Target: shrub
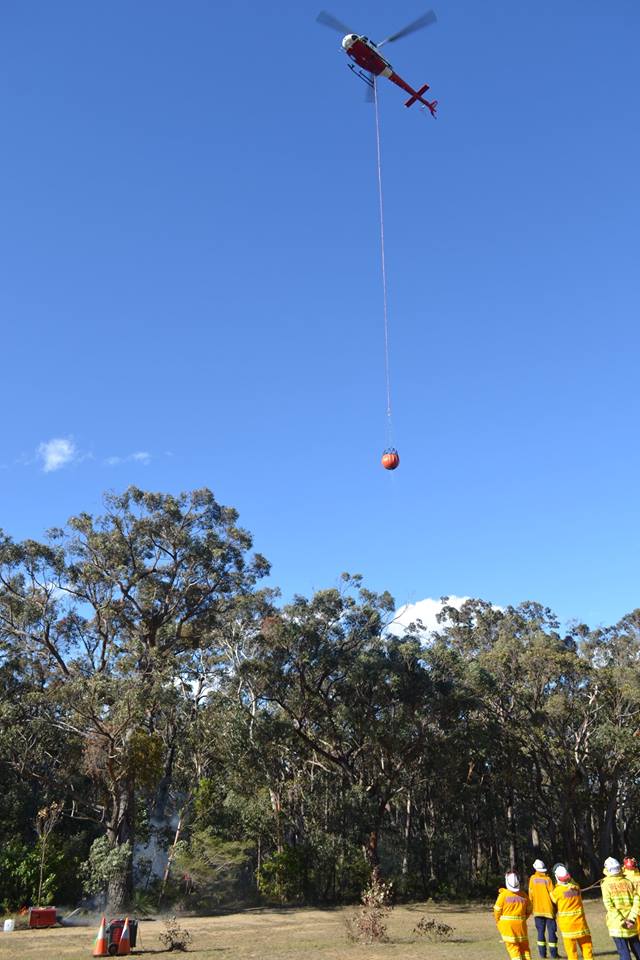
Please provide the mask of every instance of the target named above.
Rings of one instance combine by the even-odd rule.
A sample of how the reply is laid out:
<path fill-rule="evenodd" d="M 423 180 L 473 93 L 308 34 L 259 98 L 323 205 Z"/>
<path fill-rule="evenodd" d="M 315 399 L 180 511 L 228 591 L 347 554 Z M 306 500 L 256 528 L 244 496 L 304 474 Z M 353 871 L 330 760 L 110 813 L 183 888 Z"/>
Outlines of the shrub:
<path fill-rule="evenodd" d="M 165 922 L 166 931 L 160 934 L 159 938 L 168 952 L 175 951 L 186 952 L 192 940 L 192 936 L 189 931 L 181 927 L 175 916 L 166 919 Z"/>
<path fill-rule="evenodd" d="M 257 874 L 258 888 L 261 894 L 268 900 L 284 904 L 301 902 L 304 897 L 304 886 L 306 874 L 306 855 L 304 850 L 297 847 L 285 846 L 281 851 L 273 854 L 263 862 Z"/>
<path fill-rule="evenodd" d="M 0 853 L 0 900 L 8 911 L 14 909 L 25 903 L 36 903 L 40 884 L 41 849 L 39 843 L 31 847 L 18 840 L 11 840 L 4 844 Z M 56 871 L 61 868 L 62 854 L 52 849 L 49 854 L 41 886 L 40 905 L 53 904 L 57 889 L 57 878 Z"/>
<path fill-rule="evenodd" d="M 346 920 L 347 936 L 351 941 L 369 944 L 376 942 L 384 942 L 388 941 L 387 932 L 387 919 L 391 912 L 393 891 L 391 883 L 386 883 L 374 874 L 368 887 L 363 893 L 361 899 L 362 906 L 354 916 Z"/>
<path fill-rule="evenodd" d="M 413 929 L 414 934 L 424 937 L 431 942 L 443 942 L 450 939 L 454 932 L 454 928 L 448 924 L 433 918 L 428 918 L 425 914 L 419 921 Z"/>

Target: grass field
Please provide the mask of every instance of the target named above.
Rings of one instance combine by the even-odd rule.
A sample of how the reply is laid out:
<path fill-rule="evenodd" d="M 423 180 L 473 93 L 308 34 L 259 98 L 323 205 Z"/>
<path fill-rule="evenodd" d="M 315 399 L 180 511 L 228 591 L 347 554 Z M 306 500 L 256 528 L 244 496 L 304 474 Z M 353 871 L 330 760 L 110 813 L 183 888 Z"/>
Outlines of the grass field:
<path fill-rule="evenodd" d="M 413 904 L 396 908 L 389 924 L 390 942 L 368 946 L 350 943 L 346 936 L 344 921 L 354 910 L 347 908 L 325 910 L 311 909 L 254 909 L 224 917 L 186 918 L 179 922 L 194 935 L 188 954 L 172 954 L 199 960 L 243 960 L 268 958 L 272 960 L 449 960 L 506 960 L 506 952 L 499 940 L 493 921 L 490 907 Z M 10 934 L 0 933 L 0 957 L 20 960 L 80 960 L 91 956 L 93 939 L 97 930 L 92 927 L 57 928 L 45 931 L 16 931 Z M 604 926 L 602 903 L 596 900 L 586 904 L 597 957 L 616 957 L 616 952 Z M 433 944 L 411 933 L 415 925 L 424 914 L 442 919 L 455 928 L 451 942 Z M 164 929 L 162 922 L 141 922 L 139 943 L 134 956 L 170 955 L 163 949 L 158 936 Z M 529 934 L 533 958 L 537 955 L 535 944 L 535 928 L 530 920 Z"/>

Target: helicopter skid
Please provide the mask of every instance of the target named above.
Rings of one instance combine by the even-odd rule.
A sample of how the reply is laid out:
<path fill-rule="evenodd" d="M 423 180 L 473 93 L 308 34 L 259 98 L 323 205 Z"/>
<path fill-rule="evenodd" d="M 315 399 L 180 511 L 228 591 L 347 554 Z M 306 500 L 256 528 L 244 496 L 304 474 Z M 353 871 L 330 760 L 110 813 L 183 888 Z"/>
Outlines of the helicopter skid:
<path fill-rule="evenodd" d="M 363 70 L 359 69 L 353 64 L 349 63 L 348 65 L 349 69 L 372 89 L 374 88 L 374 79 L 371 74 L 367 73 Z"/>

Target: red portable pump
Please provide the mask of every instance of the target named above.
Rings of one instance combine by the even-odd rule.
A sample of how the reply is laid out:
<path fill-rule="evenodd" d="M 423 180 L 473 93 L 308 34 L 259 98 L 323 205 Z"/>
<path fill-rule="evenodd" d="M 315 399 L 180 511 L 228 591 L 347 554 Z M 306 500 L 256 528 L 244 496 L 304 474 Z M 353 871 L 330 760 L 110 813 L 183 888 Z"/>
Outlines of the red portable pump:
<path fill-rule="evenodd" d="M 109 955 L 113 956 L 117 955 L 120 940 L 125 921 L 125 918 L 110 919 L 106 929 L 107 948 Z M 130 943 L 132 948 L 136 947 L 137 939 L 138 921 L 129 917 Z"/>

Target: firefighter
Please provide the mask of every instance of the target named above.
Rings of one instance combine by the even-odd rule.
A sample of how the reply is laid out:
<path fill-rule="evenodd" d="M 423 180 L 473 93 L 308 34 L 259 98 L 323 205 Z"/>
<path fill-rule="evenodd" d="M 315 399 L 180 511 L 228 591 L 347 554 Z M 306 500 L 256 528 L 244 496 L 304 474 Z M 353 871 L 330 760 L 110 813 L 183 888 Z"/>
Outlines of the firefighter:
<path fill-rule="evenodd" d="M 557 907 L 557 923 L 563 938 L 568 960 L 578 960 L 578 945 L 581 949 L 583 960 L 593 960 L 593 949 L 591 936 L 584 910 L 579 886 L 573 881 L 567 868 L 562 864 L 557 864 L 554 868 L 554 873 L 556 884 L 551 894 L 552 899 Z"/>
<path fill-rule="evenodd" d="M 533 864 L 535 872 L 529 879 L 529 897 L 532 904 L 532 910 L 537 933 L 537 941 L 539 958 L 546 958 L 548 945 L 550 958 L 554 960 L 558 957 L 557 946 L 557 926 L 555 918 L 555 905 L 551 897 L 553 884 L 548 874 L 546 866 L 542 860 L 536 859 Z"/>
<path fill-rule="evenodd" d="M 623 862 L 623 873 L 626 878 L 632 882 L 639 895 L 640 893 L 640 873 L 636 858 L 632 857 L 626 857 Z M 638 933 L 640 937 L 640 913 L 637 921 Z"/>
<path fill-rule="evenodd" d="M 640 960 L 640 942 L 638 938 L 637 917 L 640 910 L 640 896 L 632 881 L 624 877 L 619 860 L 609 856 L 604 864 L 604 878 L 601 885 L 603 902 L 606 910 L 606 921 L 610 936 L 614 941 L 620 960 Z"/>
<path fill-rule="evenodd" d="M 519 877 L 514 868 L 505 874 L 505 888 L 500 888 L 493 910 L 497 927 L 511 960 L 531 960 L 527 929 L 527 919 L 531 913 L 531 904 L 527 895 L 521 888 Z"/>
<path fill-rule="evenodd" d="M 640 870 L 639 872 L 636 858 L 632 857 L 625 857 L 623 863 L 623 874 L 625 878 L 631 881 L 638 892 L 640 893 Z"/>

